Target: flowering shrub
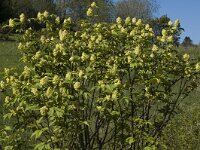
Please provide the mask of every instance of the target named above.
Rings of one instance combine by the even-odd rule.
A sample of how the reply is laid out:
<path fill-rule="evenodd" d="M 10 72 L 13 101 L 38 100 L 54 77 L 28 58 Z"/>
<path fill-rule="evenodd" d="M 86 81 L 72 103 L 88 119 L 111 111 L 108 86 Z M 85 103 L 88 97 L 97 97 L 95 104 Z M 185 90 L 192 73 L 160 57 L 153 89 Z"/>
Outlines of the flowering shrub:
<path fill-rule="evenodd" d="M 115 23 L 92 23 L 92 18 L 97 7 L 93 2 L 87 13 L 89 17 L 88 20 L 83 20 L 76 24 L 70 18 L 66 19 L 62 22 L 59 17 L 46 13 L 38 13 L 38 17 L 29 19 L 22 15 L 17 19 L 9 21 L 10 27 L 23 33 L 23 38 L 18 47 L 24 56 L 20 59 L 28 64 L 21 73 L 17 73 L 11 69 L 5 69 L 4 81 L 0 81 L 0 87 L 2 91 L 8 91 L 4 103 L 4 111 L 5 127 L 1 133 L 2 142 L 6 149 L 106 149 L 156 149 L 159 145 L 159 139 L 163 129 L 173 115 L 178 105 L 197 85 L 197 81 L 200 69 L 200 64 L 190 59 L 189 55 L 180 56 L 173 48 L 173 34 L 177 32 L 179 24 L 178 20 L 174 24 L 170 22 L 170 26 L 162 31 L 162 36 L 155 36 L 151 27 L 140 20 L 128 18 L 124 20 L 118 17 Z M 24 23 L 32 21 L 36 22 L 44 27 L 40 30 L 36 31 L 30 28 L 24 29 Z"/>

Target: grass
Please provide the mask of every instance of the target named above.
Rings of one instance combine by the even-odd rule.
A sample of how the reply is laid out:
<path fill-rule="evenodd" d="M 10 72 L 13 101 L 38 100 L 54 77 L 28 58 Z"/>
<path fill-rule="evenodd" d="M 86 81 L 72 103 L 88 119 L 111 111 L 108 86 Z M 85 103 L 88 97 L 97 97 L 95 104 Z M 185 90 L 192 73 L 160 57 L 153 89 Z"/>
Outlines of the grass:
<path fill-rule="evenodd" d="M 179 46 L 178 51 L 183 54 L 185 53 L 187 53 L 191 56 L 192 60 L 194 58 L 200 58 L 200 46 L 195 46 L 186 48 L 182 47 L 180 47 Z"/>
<path fill-rule="evenodd" d="M 17 44 L 18 46 L 17 42 L 13 41 L 0 41 L 0 72 L 4 71 L 3 70 L 3 68 L 9 68 L 14 67 L 19 68 L 22 64 L 19 60 L 21 56 L 20 57 L 20 53 L 17 50 Z"/>

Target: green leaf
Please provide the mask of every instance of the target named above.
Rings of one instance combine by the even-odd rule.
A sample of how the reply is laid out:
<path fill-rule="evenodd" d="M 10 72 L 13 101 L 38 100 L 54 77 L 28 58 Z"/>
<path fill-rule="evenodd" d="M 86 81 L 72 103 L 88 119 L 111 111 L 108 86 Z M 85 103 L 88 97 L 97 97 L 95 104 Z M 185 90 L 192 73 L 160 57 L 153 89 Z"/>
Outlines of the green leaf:
<path fill-rule="evenodd" d="M 8 113 L 4 115 L 3 118 L 6 119 L 6 118 L 10 119 L 13 115 L 13 113 Z"/>
<path fill-rule="evenodd" d="M 64 110 L 60 108 L 56 107 L 55 108 L 55 112 L 58 118 L 59 116 L 59 118 L 63 117 L 64 113 Z"/>
<path fill-rule="evenodd" d="M 3 148 L 6 150 L 13 150 L 13 146 L 7 146 Z"/>
<path fill-rule="evenodd" d="M 150 147 L 148 146 L 143 149 L 145 150 L 154 150 Z"/>
<path fill-rule="evenodd" d="M 35 150 L 44 150 L 45 146 L 45 142 L 40 142 L 42 143 L 37 144 L 34 149 Z"/>
<path fill-rule="evenodd" d="M 9 131 L 13 130 L 12 129 L 10 126 L 5 126 L 4 130 Z"/>
<path fill-rule="evenodd" d="M 148 146 L 143 149 L 145 150 L 156 150 L 156 146 L 154 145 L 150 146 L 152 147 Z"/>
<path fill-rule="evenodd" d="M 132 144 L 135 142 L 135 139 L 132 137 L 128 137 L 126 140 L 127 144 L 128 142 L 130 146 Z"/>
<path fill-rule="evenodd" d="M 155 83 L 153 84 L 158 83 L 160 82 L 160 80 L 156 78 L 153 78 L 148 81 L 150 83 Z"/>
<path fill-rule="evenodd" d="M 26 105 L 26 107 L 25 111 L 30 110 L 39 110 L 39 109 L 38 105 Z"/>
<path fill-rule="evenodd" d="M 121 114 L 117 111 L 112 111 L 111 114 L 113 116 L 117 116 Z"/>
<path fill-rule="evenodd" d="M 87 121 L 83 121 L 80 123 L 88 126 L 89 126 L 89 123 Z"/>
<path fill-rule="evenodd" d="M 54 112 L 55 108 L 53 107 L 49 109 L 48 114 L 49 116 L 53 116 L 54 114 Z"/>
<path fill-rule="evenodd" d="M 35 137 L 35 139 L 36 139 L 40 138 L 43 132 L 49 129 L 45 128 L 42 128 L 44 129 L 34 131 L 31 136 L 32 137 L 30 138 Z"/>
<path fill-rule="evenodd" d="M 130 66 L 131 68 L 135 68 L 139 65 L 136 63 L 131 63 Z"/>

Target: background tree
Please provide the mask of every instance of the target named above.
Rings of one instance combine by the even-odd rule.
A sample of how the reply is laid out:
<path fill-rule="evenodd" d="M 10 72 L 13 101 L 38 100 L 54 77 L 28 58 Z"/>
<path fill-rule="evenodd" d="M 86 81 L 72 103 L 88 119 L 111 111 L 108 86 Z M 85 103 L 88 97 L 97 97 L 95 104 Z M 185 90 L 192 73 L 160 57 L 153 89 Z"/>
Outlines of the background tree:
<path fill-rule="evenodd" d="M 4 22 L 5 21 L 10 18 L 11 14 L 11 12 L 10 1 L 8 0 L 1 0 L 0 3 L 0 23 Z"/>
<path fill-rule="evenodd" d="M 28 17 L 32 17 L 36 15 L 37 13 L 37 12 L 41 11 L 42 12 L 46 10 L 47 11 L 50 13 L 56 13 L 55 10 L 55 5 L 54 0 L 12 0 L 6 1 L 4 0 L 1 2 L 4 7 L 4 9 L 0 9 L 8 16 L 6 19 L 10 19 L 9 18 L 18 16 L 22 13 L 26 14 Z"/>
<path fill-rule="evenodd" d="M 133 18 L 134 17 L 142 19 L 147 19 L 152 18 L 153 14 L 157 11 L 158 6 L 156 1 L 154 0 L 118 0 L 116 4 L 115 5 L 116 16 L 123 18 L 129 17 Z"/>
<path fill-rule="evenodd" d="M 18 16 L 22 13 L 23 13 L 30 17 L 33 17 L 36 13 L 35 9 L 33 7 L 33 2 L 35 1 L 31 0 L 11 0 L 10 5 L 12 9 L 12 15 L 14 16 Z"/>
<path fill-rule="evenodd" d="M 56 7 L 57 13 L 60 17 L 64 18 L 65 17 L 70 17 L 74 19 L 75 20 L 84 19 L 86 18 L 86 14 L 85 13 L 89 6 L 91 2 L 91 0 L 57 0 L 56 3 Z M 113 7 L 113 4 L 111 0 L 95 0 L 98 6 L 98 10 L 97 15 L 98 15 L 97 19 L 100 21 L 110 21 L 111 19 Z"/>
<path fill-rule="evenodd" d="M 184 47 L 188 47 L 193 46 L 193 43 L 190 37 L 188 36 L 186 36 L 183 41 L 182 44 Z"/>
<path fill-rule="evenodd" d="M 33 8 L 34 8 L 36 12 L 41 11 L 41 12 L 48 11 L 50 13 L 56 13 L 55 10 L 56 5 L 55 4 L 54 0 L 33 0 Z"/>
<path fill-rule="evenodd" d="M 156 36 L 161 36 L 162 34 L 162 30 L 168 28 L 172 25 L 172 22 L 171 22 L 169 17 L 166 15 L 164 15 L 159 18 L 155 18 L 147 20 L 147 23 L 149 23 L 153 30 Z M 180 35 L 182 31 L 183 31 L 185 30 L 181 27 L 180 23 L 176 22 L 180 25 L 177 25 L 178 31 L 173 34 L 173 38 L 174 42 L 177 46 L 180 44 Z"/>
<path fill-rule="evenodd" d="M 162 30 L 168 27 L 169 27 L 168 23 L 170 20 L 170 18 L 166 15 L 164 15 L 159 18 L 148 19 L 150 20 L 148 21 L 151 26 L 152 26 L 154 31 L 157 36 L 161 36 L 162 34 L 162 32 L 161 34 Z"/>

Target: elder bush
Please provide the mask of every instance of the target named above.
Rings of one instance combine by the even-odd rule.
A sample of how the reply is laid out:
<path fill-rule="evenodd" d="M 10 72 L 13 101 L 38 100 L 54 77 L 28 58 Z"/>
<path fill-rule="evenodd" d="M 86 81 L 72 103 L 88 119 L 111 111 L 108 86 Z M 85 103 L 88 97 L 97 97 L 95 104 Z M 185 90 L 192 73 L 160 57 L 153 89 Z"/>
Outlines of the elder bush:
<path fill-rule="evenodd" d="M 59 17 L 53 15 L 49 15 L 48 12 L 38 13 L 38 17 L 28 19 L 22 14 L 19 19 L 10 20 L 10 27 L 23 34 L 23 37 L 18 47 L 23 55 L 22 60 L 28 65 L 24 67 L 23 72 L 19 73 L 11 69 L 5 69 L 5 75 L 3 80 L 0 85 L 2 91 L 6 92 L 6 97 L 4 103 L 4 127 L 1 133 L 1 141 L 6 149 L 89 149 L 131 149 L 135 150 L 142 149 L 155 149 L 160 146 L 159 139 L 163 130 L 173 115 L 179 104 L 197 85 L 200 68 L 200 64 L 190 58 L 188 54 L 181 56 L 174 49 L 174 43 L 173 36 L 178 30 L 179 22 L 169 22 L 169 27 L 162 31 L 162 36 L 155 36 L 151 27 L 147 24 L 143 24 L 141 20 L 127 18 L 124 20 L 118 17 L 115 23 L 93 23 L 96 6 L 94 2 L 90 7 L 87 15 L 89 16 L 87 20 L 82 20 L 76 23 L 69 18 L 61 22 Z M 36 31 L 30 28 L 27 29 L 29 22 L 34 22 L 41 25 L 42 28 Z"/>

